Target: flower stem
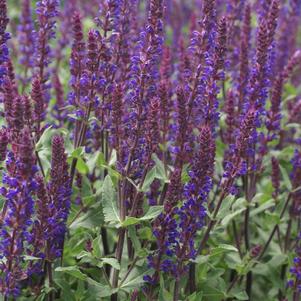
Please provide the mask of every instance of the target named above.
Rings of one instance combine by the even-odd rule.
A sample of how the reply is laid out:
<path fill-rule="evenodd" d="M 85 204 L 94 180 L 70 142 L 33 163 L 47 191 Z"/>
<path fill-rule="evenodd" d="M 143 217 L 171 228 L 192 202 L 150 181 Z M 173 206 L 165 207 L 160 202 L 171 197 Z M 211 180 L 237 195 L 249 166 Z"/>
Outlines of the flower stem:
<path fill-rule="evenodd" d="M 178 301 L 179 299 L 180 291 L 179 280 L 177 276 L 175 284 L 174 289 L 173 301 Z"/>
<path fill-rule="evenodd" d="M 49 286 L 51 289 L 48 295 L 48 301 L 52 301 L 54 300 L 54 296 L 53 292 L 54 293 L 52 289 L 53 289 L 53 280 L 52 269 L 52 265 L 50 261 L 47 261 L 46 265 L 48 278 Z"/>

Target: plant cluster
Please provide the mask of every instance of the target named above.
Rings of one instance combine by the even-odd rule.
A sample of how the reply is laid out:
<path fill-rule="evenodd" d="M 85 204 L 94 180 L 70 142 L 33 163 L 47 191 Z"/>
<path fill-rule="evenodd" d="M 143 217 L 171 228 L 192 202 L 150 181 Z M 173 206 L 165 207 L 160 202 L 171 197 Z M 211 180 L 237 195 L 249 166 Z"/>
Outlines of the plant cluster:
<path fill-rule="evenodd" d="M 230 301 L 234 300 L 301 301 L 301 41 L 300 36 L 301 0 L 258 0 L 254 1 L 220 0 L 66 0 L 12 1 L 0 0 L 0 289 L 3 300 L 88 300 Z"/>

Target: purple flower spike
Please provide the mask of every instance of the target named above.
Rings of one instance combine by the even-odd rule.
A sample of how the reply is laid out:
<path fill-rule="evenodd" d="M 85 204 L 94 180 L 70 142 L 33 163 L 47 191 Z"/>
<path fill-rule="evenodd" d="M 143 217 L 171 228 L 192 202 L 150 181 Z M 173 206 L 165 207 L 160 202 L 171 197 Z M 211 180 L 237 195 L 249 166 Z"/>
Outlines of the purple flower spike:
<path fill-rule="evenodd" d="M 30 75 L 28 73 L 32 67 L 34 67 L 33 53 L 34 53 L 36 45 L 36 41 L 34 33 L 34 26 L 32 17 L 31 4 L 31 0 L 22 0 L 22 10 L 21 15 L 20 24 L 18 28 L 18 37 L 20 48 L 19 46 L 20 52 L 20 58 L 19 62 L 24 69 L 24 75 L 22 78 L 23 85 L 26 85 L 30 79 Z"/>
<path fill-rule="evenodd" d="M 24 280 L 27 276 L 23 269 L 23 257 L 25 249 L 32 243 L 32 237 L 29 231 L 29 227 L 31 226 L 34 209 L 34 202 L 32 197 L 36 188 L 34 177 L 36 170 L 35 165 L 34 148 L 31 139 L 30 133 L 28 128 L 24 128 L 21 133 L 18 141 L 13 148 L 13 153 L 9 153 L 6 163 L 9 174 L 3 174 L 3 183 L 5 186 L 5 203 L 2 212 L 2 217 L 0 241 L 0 253 L 3 260 L 0 266 L 1 273 L 0 282 L 0 290 L 5 297 L 11 296 L 16 297 L 19 295 L 20 281 Z"/>
<path fill-rule="evenodd" d="M 3 81 L 4 77 L 7 73 L 5 65 L 8 62 L 9 58 L 9 51 L 7 46 L 7 42 L 10 37 L 11 36 L 7 33 L 6 32 L 6 28 L 8 24 L 9 20 L 7 16 L 7 9 L 6 0 L 0 0 L 0 89 L 2 89 Z"/>
<path fill-rule="evenodd" d="M 9 141 L 8 130 L 4 128 L 1 128 L 0 131 L 0 162 L 4 161 L 6 157 L 7 150 L 7 146 Z"/>
<path fill-rule="evenodd" d="M 51 261 L 61 256 L 66 228 L 66 223 L 70 208 L 71 187 L 70 182 L 70 178 L 68 172 L 67 158 L 65 153 L 64 142 L 63 138 L 60 136 L 54 136 L 52 140 L 52 153 L 51 170 L 50 175 L 51 179 L 48 188 L 49 194 L 51 195 L 52 203 L 47 210 L 53 210 L 48 221 L 51 231 L 49 231 L 49 235 L 51 238 L 52 243 L 48 250 L 47 257 Z"/>
<path fill-rule="evenodd" d="M 37 67 L 39 76 L 43 83 L 48 79 L 48 75 L 45 73 L 45 69 L 50 65 L 52 55 L 49 43 L 51 39 L 55 38 L 55 27 L 56 23 L 54 20 L 58 15 L 58 11 L 57 9 L 59 5 L 59 0 L 42 0 L 37 2 L 37 6 L 36 11 L 38 18 L 39 29 L 38 34 L 36 46 L 35 57 L 36 60 L 35 65 Z"/>

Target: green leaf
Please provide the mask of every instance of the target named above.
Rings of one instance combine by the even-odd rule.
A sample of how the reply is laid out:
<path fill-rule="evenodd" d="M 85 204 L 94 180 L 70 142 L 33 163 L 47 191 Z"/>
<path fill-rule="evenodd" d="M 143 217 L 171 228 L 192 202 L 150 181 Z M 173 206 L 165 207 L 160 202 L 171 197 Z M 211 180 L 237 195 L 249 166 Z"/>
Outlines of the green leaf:
<path fill-rule="evenodd" d="M 288 190 L 291 191 L 292 189 L 292 187 L 290 179 L 286 170 L 283 166 L 279 165 L 283 179 L 285 185 Z"/>
<path fill-rule="evenodd" d="M 216 256 L 224 253 L 233 252 L 238 252 L 238 249 L 235 247 L 231 245 L 225 244 L 221 244 L 217 247 L 212 249 L 210 253 L 210 256 Z"/>
<path fill-rule="evenodd" d="M 134 248 L 137 254 L 141 249 L 141 244 L 137 236 L 136 229 L 134 226 L 130 226 L 128 229 L 128 234 L 133 244 Z"/>
<path fill-rule="evenodd" d="M 192 295 L 188 296 L 188 300 L 186 301 L 202 301 L 203 293 L 204 292 L 198 292 L 200 293 L 194 292 Z"/>
<path fill-rule="evenodd" d="M 152 231 L 149 227 L 144 227 L 139 229 L 138 230 L 139 236 L 141 239 L 148 240 L 152 240 L 153 236 Z"/>
<path fill-rule="evenodd" d="M 137 224 L 142 221 L 151 220 L 157 217 L 163 210 L 163 206 L 151 206 L 145 215 L 139 218 L 132 217 L 128 217 L 122 222 L 122 226 L 124 227 L 128 227 L 128 226 Z"/>
<path fill-rule="evenodd" d="M 156 177 L 156 167 L 155 167 L 151 169 L 147 174 L 144 181 L 142 188 L 141 187 L 140 191 L 145 192 L 148 190 L 149 190 L 149 188 L 152 183 Z"/>
<path fill-rule="evenodd" d="M 160 288 L 159 294 L 158 298 L 159 296 L 159 301 L 171 301 L 173 300 L 173 296 L 172 293 L 171 293 L 167 290 L 164 288 Z"/>
<path fill-rule="evenodd" d="M 121 288 L 126 290 L 139 287 L 140 285 L 144 283 L 143 277 L 145 274 L 145 272 L 141 273 L 136 273 L 138 272 L 137 269 L 135 274 L 134 271 L 131 273 L 132 275 L 128 277 L 126 281 L 122 283 Z"/>
<path fill-rule="evenodd" d="M 83 147 L 79 147 L 77 148 L 71 153 L 71 157 L 74 158 L 80 158 L 84 151 L 84 148 Z"/>
<path fill-rule="evenodd" d="M 186 183 L 188 182 L 190 178 L 188 174 L 187 168 L 187 164 L 186 166 L 185 164 L 182 170 L 181 177 L 181 181 L 182 183 Z"/>
<path fill-rule="evenodd" d="M 169 182 L 165 169 L 163 162 L 158 158 L 156 154 L 154 154 L 153 153 L 152 158 L 155 162 L 156 178 L 163 180 L 166 182 Z"/>
<path fill-rule="evenodd" d="M 122 223 L 122 227 L 126 227 L 137 224 L 140 222 L 139 218 L 131 217 L 126 217 L 126 218 Z"/>
<path fill-rule="evenodd" d="M 78 157 L 80 158 L 77 159 L 76 168 L 80 174 L 87 174 L 89 173 L 89 169 L 87 165 L 82 158 Z"/>
<path fill-rule="evenodd" d="M 111 166 L 115 165 L 115 164 L 117 160 L 117 153 L 115 149 L 113 149 L 110 159 L 108 165 Z"/>
<path fill-rule="evenodd" d="M 120 265 L 117 259 L 115 258 L 101 258 L 102 262 L 106 264 L 108 264 L 114 268 L 115 269 L 120 270 Z"/>
<path fill-rule="evenodd" d="M 80 262 L 81 264 L 86 263 L 88 263 L 92 265 L 97 265 L 99 261 L 99 260 L 94 257 L 91 253 L 85 251 L 81 251 L 76 257 Z"/>
<path fill-rule="evenodd" d="M 268 201 L 263 204 L 257 208 L 253 210 L 251 210 L 250 215 L 250 217 L 253 217 L 269 208 L 273 207 L 275 204 L 275 203 L 274 199 L 272 199 Z"/>
<path fill-rule="evenodd" d="M 103 248 L 102 238 L 101 234 L 99 235 L 95 238 L 93 240 L 92 244 L 93 250 L 92 252 L 95 257 L 99 258 L 103 256 L 102 246 Z"/>
<path fill-rule="evenodd" d="M 222 219 L 229 214 L 230 210 L 230 209 L 232 205 L 235 200 L 235 196 L 231 195 L 228 195 L 223 201 L 220 209 L 217 216 L 217 219 L 220 220 Z"/>
<path fill-rule="evenodd" d="M 70 283 L 64 279 L 63 275 L 62 273 L 58 273 L 54 275 L 54 280 L 56 284 L 61 290 L 62 295 L 61 296 L 61 300 L 76 301 L 76 298 L 73 291 L 70 286 Z M 45 293 L 46 295 L 46 292 Z"/>
<path fill-rule="evenodd" d="M 37 257 L 26 255 L 24 257 L 23 255 L 23 260 L 26 261 L 40 260 L 42 259 Z"/>
<path fill-rule="evenodd" d="M 41 150 L 43 146 L 46 142 L 46 141 L 50 141 L 51 136 L 53 135 L 53 131 L 52 126 L 49 126 L 43 133 L 40 138 L 38 142 L 36 144 L 36 148 L 35 146 L 36 151 L 37 151 Z"/>
<path fill-rule="evenodd" d="M 48 300 L 46 299 L 47 295 L 45 292 L 44 292 L 43 292 L 34 300 L 37 301 L 41 301 Z M 0 296 L 0 301 L 2 301 L 3 300 Z M 71 299 L 70 297 L 70 301 L 72 300 L 76 300 L 75 299 Z"/>
<path fill-rule="evenodd" d="M 208 262 L 208 261 L 210 257 L 209 255 L 198 255 L 195 260 L 192 261 L 200 265 L 201 265 L 207 262 Z"/>
<path fill-rule="evenodd" d="M 203 289 L 203 296 L 204 300 L 213 301 L 219 301 L 226 296 L 225 295 L 222 291 L 221 291 L 213 287 L 208 286 L 204 286 Z"/>
<path fill-rule="evenodd" d="M 241 292 L 233 293 L 233 297 L 234 297 L 238 300 L 249 300 L 249 298 L 246 292 L 244 291 L 239 291 Z"/>
<path fill-rule="evenodd" d="M 91 293 L 94 297 L 95 298 L 97 295 L 97 298 L 92 300 L 104 300 L 100 298 L 103 298 L 108 297 L 117 292 L 118 291 L 118 287 L 117 289 L 114 289 L 108 285 L 101 283 L 100 283 L 89 277 L 88 276 L 87 281 L 90 287 L 89 288 L 89 292 L 91 289 Z"/>
<path fill-rule="evenodd" d="M 155 218 L 161 213 L 162 213 L 163 209 L 163 206 L 151 206 L 144 216 L 139 218 L 139 220 L 143 220 L 141 221 L 147 220 L 151 220 Z"/>
<path fill-rule="evenodd" d="M 110 176 L 108 175 L 107 175 L 104 181 L 103 186 L 102 196 L 103 206 L 103 211 L 105 219 L 106 222 L 121 225 L 121 222 L 117 206 L 117 199 L 116 192 L 114 188 L 113 183 Z"/>
<path fill-rule="evenodd" d="M 104 165 L 100 166 L 108 170 L 109 175 L 113 178 L 119 179 L 120 177 L 121 179 L 121 174 L 117 171 L 111 167 L 107 165 Z"/>
<path fill-rule="evenodd" d="M 225 227 L 228 225 L 228 224 L 232 219 L 246 210 L 246 208 L 242 208 L 228 215 L 221 221 L 221 225 Z"/>
<path fill-rule="evenodd" d="M 100 167 L 104 165 L 106 165 L 106 161 L 103 153 L 101 152 L 100 152 L 97 157 L 97 165 Z"/>
<path fill-rule="evenodd" d="M 78 115 L 74 114 L 71 114 L 71 113 L 67 115 L 69 118 L 76 120 L 80 120 L 80 117 Z"/>
<path fill-rule="evenodd" d="M 93 206 L 85 213 L 81 216 L 79 217 L 75 220 L 69 225 L 70 229 L 76 229 L 80 228 L 91 229 L 98 227 L 102 225 L 104 219 L 101 207 L 99 203 L 98 203 Z"/>
<path fill-rule="evenodd" d="M 74 277 L 75 278 L 82 280 L 86 280 L 88 276 L 81 272 L 77 266 L 70 266 L 68 267 L 58 267 L 54 270 L 57 272 L 60 272 L 65 273 Z"/>

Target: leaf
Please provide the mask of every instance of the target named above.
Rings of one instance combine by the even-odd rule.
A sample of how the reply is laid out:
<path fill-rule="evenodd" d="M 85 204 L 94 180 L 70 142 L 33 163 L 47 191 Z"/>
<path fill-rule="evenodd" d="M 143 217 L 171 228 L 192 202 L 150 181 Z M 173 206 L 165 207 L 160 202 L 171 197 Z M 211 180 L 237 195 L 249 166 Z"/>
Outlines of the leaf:
<path fill-rule="evenodd" d="M 115 149 L 113 149 L 110 159 L 108 165 L 111 166 L 115 165 L 115 164 L 117 160 L 117 153 Z"/>
<path fill-rule="evenodd" d="M 147 191 L 152 183 L 156 177 L 156 167 L 155 167 L 151 169 L 147 174 L 144 181 L 142 188 L 141 187 L 140 191 L 145 192 Z"/>
<path fill-rule="evenodd" d="M 207 262 L 208 262 L 210 256 L 208 255 L 198 255 L 194 261 L 192 261 L 200 265 L 201 265 Z"/>
<path fill-rule="evenodd" d="M 156 177 L 159 179 L 164 180 L 166 182 L 168 182 L 168 178 L 166 174 L 165 168 L 163 162 L 158 158 L 156 154 L 154 154 L 153 153 L 152 158 L 155 162 Z"/>
<path fill-rule="evenodd" d="M 122 227 L 126 227 L 137 224 L 140 222 L 139 218 L 131 217 L 126 217 L 126 218 L 122 223 Z"/>
<path fill-rule="evenodd" d="M 269 208 L 273 207 L 275 204 L 275 203 L 274 199 L 272 199 L 268 201 L 263 204 L 257 208 L 253 210 L 251 210 L 250 215 L 250 217 L 253 217 L 258 214 L 264 211 Z"/>
<path fill-rule="evenodd" d="M 80 157 L 83 153 L 84 152 L 84 148 L 83 147 L 79 147 L 77 148 L 71 153 L 71 157 L 74 158 L 80 158 Z"/>
<path fill-rule="evenodd" d="M 132 217 L 128 217 L 122 222 L 122 226 L 124 227 L 128 227 L 128 226 L 137 224 L 142 221 L 151 220 L 157 217 L 163 210 L 163 206 L 151 206 L 145 215 L 139 218 Z"/>
<path fill-rule="evenodd" d="M 151 206 L 144 216 L 138 219 L 141 220 L 151 220 L 155 218 L 162 213 L 163 209 L 163 206 Z"/>
<path fill-rule="evenodd" d="M 101 234 L 99 235 L 95 238 L 93 240 L 92 244 L 93 252 L 92 252 L 95 257 L 100 258 L 103 256 L 102 247 L 103 247 L 102 238 Z"/>
<path fill-rule="evenodd" d="M 221 221 L 221 225 L 225 227 L 228 225 L 228 224 L 233 218 L 241 213 L 246 210 L 246 208 L 242 208 L 228 215 Z"/>
<path fill-rule="evenodd" d="M 204 300 L 216 301 L 220 301 L 221 299 L 225 297 L 224 293 L 217 289 L 209 286 L 204 286 L 203 289 L 203 298 L 205 298 Z"/>
<path fill-rule="evenodd" d="M 93 265 L 97 265 L 98 261 L 92 254 L 86 251 L 81 251 L 76 257 L 80 262 L 81 264 L 85 263 L 89 263 Z"/>
<path fill-rule="evenodd" d="M 113 183 L 109 175 L 108 174 L 105 178 L 103 185 L 102 197 L 103 205 L 103 211 L 105 219 L 105 221 L 109 223 L 113 223 L 121 225 L 121 222 L 117 206 L 117 202 L 116 193 L 114 188 Z"/>
<path fill-rule="evenodd" d="M 217 219 L 220 220 L 222 219 L 229 214 L 230 209 L 232 205 L 235 200 L 235 196 L 231 195 L 228 195 L 223 201 L 220 209 L 217 216 Z"/>
<path fill-rule="evenodd" d="M 87 279 L 88 284 L 90 285 L 89 290 L 92 290 L 91 294 L 98 297 L 96 298 L 98 299 L 91 299 L 94 300 L 103 300 L 99 298 L 101 298 L 108 297 L 117 292 L 119 288 L 115 289 L 111 288 L 110 286 L 102 283 L 100 283 L 89 277 Z"/>
<path fill-rule="evenodd" d="M 216 256 L 224 253 L 231 252 L 238 252 L 238 249 L 235 247 L 231 245 L 225 244 L 220 244 L 219 246 L 211 250 L 213 251 L 210 252 L 210 256 Z"/>
<path fill-rule="evenodd" d="M 97 165 L 100 167 L 104 165 L 106 165 L 106 163 L 104 155 L 102 152 L 100 152 L 97 157 Z"/>
<path fill-rule="evenodd" d="M 249 300 L 249 298 L 246 292 L 244 291 L 239 291 L 241 292 L 234 293 L 233 296 L 234 297 L 238 300 Z"/>
<path fill-rule="evenodd" d="M 80 271 L 78 267 L 74 266 L 71 266 L 67 267 L 57 267 L 55 270 L 56 272 L 60 272 L 65 273 L 74 277 L 75 278 L 82 280 L 86 280 L 87 279 L 87 275 L 86 275 Z"/>
<path fill-rule="evenodd" d="M 46 129 L 41 136 L 39 140 L 36 144 L 36 151 L 37 151 L 41 150 L 43 146 L 46 142 L 46 141 L 50 141 L 51 135 L 52 137 L 53 131 L 52 126 L 50 126 L 47 128 Z"/>
<path fill-rule="evenodd" d="M 188 182 L 190 178 L 188 174 L 187 168 L 187 164 L 185 167 L 185 164 L 182 170 L 181 177 L 181 181 L 182 183 L 186 183 Z"/>
<path fill-rule="evenodd" d="M 34 300 L 37 301 L 42 301 L 46 300 L 46 297 L 48 295 L 44 292 L 40 293 L 40 295 Z M 3 299 L 4 298 L 0 297 L 0 301 L 3 301 Z M 76 299 L 71 299 L 70 297 L 70 300 L 74 300 Z"/>
<path fill-rule="evenodd" d="M 188 296 L 188 300 L 186 301 L 202 301 L 203 293 L 204 292 L 198 292 L 200 293 L 194 292 L 192 295 Z"/>
<path fill-rule="evenodd" d="M 120 288 L 125 289 L 130 289 L 139 287 L 140 285 L 144 283 L 143 277 L 145 274 L 145 272 L 141 273 L 136 273 L 132 272 L 133 276 L 129 276 L 125 282 L 123 282 Z"/>
<path fill-rule="evenodd" d="M 23 260 L 25 261 L 40 260 L 43 258 L 34 257 L 34 256 L 25 255 L 24 257 L 23 255 Z"/>
<path fill-rule="evenodd" d="M 107 165 L 101 165 L 101 167 L 106 168 L 104 169 L 108 170 L 109 175 L 114 178 L 118 179 L 121 178 L 121 174 L 117 171 L 111 167 Z"/>
<path fill-rule="evenodd" d="M 158 298 L 159 300 L 157 301 L 172 301 L 173 299 L 173 297 L 172 293 L 171 293 L 166 289 L 163 276 L 161 273 L 160 278 L 160 283 L 159 287 L 160 287 Z"/>
<path fill-rule="evenodd" d="M 169 291 L 164 288 L 160 288 L 159 294 L 158 299 L 159 297 L 159 301 L 171 301 L 173 300 L 173 296 Z"/>
<path fill-rule="evenodd" d="M 71 119 L 76 120 L 80 120 L 80 117 L 75 114 L 68 114 L 67 116 Z"/>
<path fill-rule="evenodd" d="M 106 264 L 108 264 L 114 268 L 115 269 L 120 270 L 120 265 L 117 259 L 115 258 L 101 258 L 102 262 Z"/>
<path fill-rule="evenodd" d="M 153 234 L 152 230 L 148 227 L 145 227 L 138 229 L 139 236 L 141 239 L 148 240 L 152 240 L 153 236 Z"/>
<path fill-rule="evenodd" d="M 137 236 L 135 227 L 134 226 L 130 226 L 128 229 L 128 234 L 133 244 L 134 248 L 137 254 L 141 249 L 141 244 Z"/>
<path fill-rule="evenodd" d="M 76 229 L 80 228 L 93 229 L 93 228 L 101 226 L 103 223 L 103 214 L 101 208 L 101 207 L 98 203 L 93 206 L 85 213 L 81 216 L 79 217 L 75 220 L 69 225 L 70 229 Z"/>
<path fill-rule="evenodd" d="M 300 124 L 296 123 L 289 123 L 285 124 L 285 125 L 284 129 L 289 130 L 287 129 L 295 128 L 299 128 L 300 126 Z"/>
<path fill-rule="evenodd" d="M 286 170 L 283 166 L 279 165 L 283 179 L 285 185 L 288 190 L 291 191 L 292 189 L 291 181 L 290 180 L 288 174 Z"/>
<path fill-rule="evenodd" d="M 77 159 L 76 168 L 80 174 L 87 174 L 89 173 L 89 169 L 87 165 L 82 158 L 78 157 L 80 158 Z"/>
<path fill-rule="evenodd" d="M 54 280 L 57 285 L 62 291 L 62 293 L 61 300 L 76 301 L 76 298 L 73 291 L 70 286 L 70 283 L 64 279 L 63 275 L 60 273 L 55 275 Z"/>

